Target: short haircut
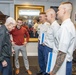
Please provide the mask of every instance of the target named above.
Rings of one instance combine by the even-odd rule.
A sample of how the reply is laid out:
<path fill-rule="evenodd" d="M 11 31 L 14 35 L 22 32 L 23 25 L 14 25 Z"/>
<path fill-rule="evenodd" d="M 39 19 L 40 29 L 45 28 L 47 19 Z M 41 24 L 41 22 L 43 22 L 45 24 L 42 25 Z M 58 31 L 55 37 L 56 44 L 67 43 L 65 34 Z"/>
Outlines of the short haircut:
<path fill-rule="evenodd" d="M 60 4 L 65 6 L 63 7 L 66 8 L 69 13 L 73 12 L 72 11 L 73 6 L 71 2 L 63 2 Z"/>
<path fill-rule="evenodd" d="M 72 11 L 73 5 L 71 2 L 62 2 L 61 5 L 71 5 L 69 7 Z"/>
<path fill-rule="evenodd" d="M 72 3 L 70 2 L 63 2 L 60 4 L 71 4 L 72 6 Z"/>
<path fill-rule="evenodd" d="M 49 12 L 53 14 L 56 14 L 55 10 L 53 8 L 49 8 L 46 12 L 46 13 Z"/>
<path fill-rule="evenodd" d="M 53 8 L 49 8 L 46 12 L 46 15 L 48 11 L 50 14 L 51 16 L 51 14 L 56 17 L 56 13 L 54 9 Z"/>

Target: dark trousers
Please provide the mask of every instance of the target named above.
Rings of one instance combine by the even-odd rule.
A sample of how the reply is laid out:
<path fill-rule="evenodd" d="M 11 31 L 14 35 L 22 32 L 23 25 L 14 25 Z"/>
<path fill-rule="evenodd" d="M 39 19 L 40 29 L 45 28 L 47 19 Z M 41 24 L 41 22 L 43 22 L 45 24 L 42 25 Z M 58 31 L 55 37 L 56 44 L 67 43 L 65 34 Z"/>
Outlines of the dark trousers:
<path fill-rule="evenodd" d="M 46 67 L 48 56 L 49 51 L 52 51 L 52 49 L 46 46 L 41 45 L 43 44 L 38 44 L 38 58 L 40 70 L 44 75 L 46 72 Z"/>
<path fill-rule="evenodd" d="M 67 62 L 66 69 L 66 75 L 72 75 L 72 62 Z"/>
<path fill-rule="evenodd" d="M 45 53 L 44 51 L 45 55 L 44 53 L 45 57 L 44 55 L 45 60 L 44 58 L 45 62 L 45 66 L 47 66 L 48 54 L 50 51 L 51 53 L 53 49 L 45 45 L 44 48 Z M 43 74 L 48 75 L 50 75 L 46 73 L 46 69 L 45 68 L 45 73 Z"/>
<path fill-rule="evenodd" d="M 0 62 L 0 71 L 2 74 L 3 75 L 12 75 L 12 68 L 10 58 L 7 58 L 5 59 L 7 63 L 7 66 L 5 67 L 2 66 L 2 62 Z"/>

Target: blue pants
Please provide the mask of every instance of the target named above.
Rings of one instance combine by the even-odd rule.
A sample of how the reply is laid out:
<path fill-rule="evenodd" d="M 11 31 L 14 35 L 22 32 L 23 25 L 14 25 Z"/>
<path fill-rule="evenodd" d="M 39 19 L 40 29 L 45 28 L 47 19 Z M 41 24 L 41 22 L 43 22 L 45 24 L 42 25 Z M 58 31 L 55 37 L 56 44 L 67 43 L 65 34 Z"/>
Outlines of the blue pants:
<path fill-rule="evenodd" d="M 2 66 L 2 62 L 0 62 L 0 71 L 2 74 L 3 75 L 12 75 L 12 68 L 10 58 L 5 58 L 6 61 L 8 65 L 5 67 Z"/>
<path fill-rule="evenodd" d="M 67 62 L 66 69 L 66 75 L 72 75 L 72 62 Z"/>
<path fill-rule="evenodd" d="M 52 51 L 52 49 L 46 46 L 44 46 L 40 44 L 38 44 L 38 58 L 40 70 L 44 75 L 46 72 L 46 67 L 48 56 L 49 51 Z"/>
<path fill-rule="evenodd" d="M 48 54 L 50 51 L 51 53 L 53 49 L 45 45 L 44 48 L 44 52 L 45 50 L 44 54 L 45 66 L 47 66 Z M 48 75 L 50 75 L 46 73 L 46 69 L 45 68 L 45 73 L 43 74 Z"/>

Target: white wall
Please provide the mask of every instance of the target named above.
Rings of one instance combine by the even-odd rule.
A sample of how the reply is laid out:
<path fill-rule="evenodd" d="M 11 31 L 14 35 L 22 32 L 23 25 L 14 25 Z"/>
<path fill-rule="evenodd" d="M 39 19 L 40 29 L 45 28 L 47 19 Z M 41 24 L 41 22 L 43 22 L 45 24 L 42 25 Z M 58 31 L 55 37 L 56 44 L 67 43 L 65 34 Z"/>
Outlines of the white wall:
<path fill-rule="evenodd" d="M 36 42 L 31 42 L 29 43 L 28 43 L 26 47 L 28 57 L 29 56 L 37 56 L 38 54 L 38 43 Z"/>
<path fill-rule="evenodd" d="M 16 4 L 24 4 L 37 5 L 41 5 L 45 6 L 45 10 L 49 8 L 51 6 L 58 6 L 60 4 L 58 3 L 45 2 L 43 1 L 44 2 L 40 1 L 41 2 L 35 1 L 27 1 L 29 2 L 25 1 L 27 2 L 23 1 L 24 2 L 20 1 L 22 2 L 18 1 L 13 2 Z"/>
<path fill-rule="evenodd" d="M 9 15 L 10 11 L 10 4 L 8 3 L 4 4 L 0 3 L 0 11 L 6 15 Z"/>
<path fill-rule="evenodd" d="M 45 6 L 45 9 L 43 10 L 47 10 L 47 9 L 51 7 L 49 6 L 58 6 L 60 4 L 58 3 L 43 2 L 40 2 L 36 1 L 38 2 L 34 1 L 26 1 L 22 0 L 24 1 L 20 0 L 22 1 L 16 1 L 16 0 L 13 2 L 14 1 L 6 2 L 7 1 L 3 2 L 1 0 L 0 5 L 0 11 L 1 11 L 6 15 L 10 16 L 14 18 L 14 13 L 15 9 L 14 11 L 14 5 L 19 4 L 27 5 L 25 4 L 34 5 L 41 5 Z"/>

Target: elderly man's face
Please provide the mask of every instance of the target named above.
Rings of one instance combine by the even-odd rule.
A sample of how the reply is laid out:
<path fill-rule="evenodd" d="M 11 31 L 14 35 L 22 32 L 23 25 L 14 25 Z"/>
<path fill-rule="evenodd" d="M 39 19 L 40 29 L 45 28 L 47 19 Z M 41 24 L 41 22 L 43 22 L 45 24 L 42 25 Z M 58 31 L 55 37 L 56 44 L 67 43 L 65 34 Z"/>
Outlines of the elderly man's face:
<path fill-rule="evenodd" d="M 9 23 L 11 24 L 7 25 L 7 28 L 10 32 L 11 31 L 15 28 L 16 24 L 14 23 Z"/>

